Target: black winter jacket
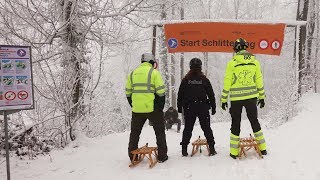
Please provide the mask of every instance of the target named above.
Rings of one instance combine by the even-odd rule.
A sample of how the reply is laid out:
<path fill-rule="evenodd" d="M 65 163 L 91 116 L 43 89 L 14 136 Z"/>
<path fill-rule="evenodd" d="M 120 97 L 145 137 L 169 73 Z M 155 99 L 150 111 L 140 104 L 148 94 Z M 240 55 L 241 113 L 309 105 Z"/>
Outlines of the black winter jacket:
<path fill-rule="evenodd" d="M 210 107 L 214 110 L 216 109 L 215 95 L 210 82 L 205 76 L 200 76 L 195 74 L 190 76 L 188 77 L 190 78 L 184 78 L 181 83 L 179 89 L 177 103 L 178 111 L 182 113 L 182 107 L 185 108 L 189 106 L 189 104 L 199 102 L 207 102 Z"/>

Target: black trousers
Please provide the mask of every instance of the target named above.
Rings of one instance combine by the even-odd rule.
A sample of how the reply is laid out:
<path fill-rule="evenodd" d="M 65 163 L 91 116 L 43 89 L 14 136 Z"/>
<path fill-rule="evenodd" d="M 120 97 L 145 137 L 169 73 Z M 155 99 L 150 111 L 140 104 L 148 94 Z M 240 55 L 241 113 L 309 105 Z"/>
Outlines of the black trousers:
<path fill-rule="evenodd" d="M 253 99 L 242 100 L 238 101 L 231 101 L 231 106 L 229 110 L 232 118 L 231 131 L 232 134 L 239 136 L 240 133 L 241 117 L 243 107 L 245 107 L 249 121 L 250 121 L 253 132 L 257 132 L 261 130 L 261 127 L 259 122 L 257 118 L 257 98 L 253 98 Z"/>
<path fill-rule="evenodd" d="M 165 129 L 165 125 L 163 117 L 163 112 L 159 112 L 143 113 L 136 113 L 132 112 L 131 130 L 130 134 L 128 150 L 128 154 L 130 159 L 131 159 L 133 155 L 130 152 L 138 148 L 138 144 L 139 142 L 140 136 L 143 126 L 148 118 L 152 123 L 155 133 L 157 142 L 158 150 L 158 157 L 159 159 L 167 156 L 167 147 Z"/>
<path fill-rule="evenodd" d="M 177 124 L 177 130 L 180 131 L 181 127 L 181 120 L 177 118 L 178 119 L 166 119 L 165 122 L 166 124 L 165 125 L 167 130 L 172 128 L 173 123 L 174 124 Z"/>
<path fill-rule="evenodd" d="M 196 103 L 194 104 L 190 104 L 189 106 L 185 107 L 184 108 L 185 127 L 184 127 L 182 140 L 181 145 L 188 145 L 192 136 L 192 133 L 195 122 L 197 117 L 199 118 L 200 125 L 202 129 L 207 140 L 208 144 L 213 146 L 215 143 L 214 138 L 211 127 L 210 126 L 210 122 L 209 105 L 206 103 Z"/>

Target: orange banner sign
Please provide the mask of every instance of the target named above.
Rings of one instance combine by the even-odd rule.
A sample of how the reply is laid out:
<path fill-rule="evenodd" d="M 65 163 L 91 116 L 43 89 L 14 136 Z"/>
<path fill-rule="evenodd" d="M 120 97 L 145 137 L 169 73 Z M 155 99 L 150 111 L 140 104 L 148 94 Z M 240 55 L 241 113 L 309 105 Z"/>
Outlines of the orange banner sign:
<path fill-rule="evenodd" d="M 252 24 L 238 23 L 204 22 L 198 23 L 189 23 L 167 24 L 164 25 L 166 40 L 169 53 L 182 52 L 234 52 L 233 49 L 234 41 L 240 37 L 246 39 L 248 43 L 248 51 L 249 51 L 255 54 L 261 54 L 280 55 L 282 46 L 283 44 L 285 24 Z"/>

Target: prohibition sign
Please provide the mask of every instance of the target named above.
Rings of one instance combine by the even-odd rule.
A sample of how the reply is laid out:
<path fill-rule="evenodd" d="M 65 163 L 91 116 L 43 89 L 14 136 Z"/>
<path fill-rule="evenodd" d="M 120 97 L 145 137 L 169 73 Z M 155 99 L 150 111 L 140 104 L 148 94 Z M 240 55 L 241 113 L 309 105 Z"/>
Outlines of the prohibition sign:
<path fill-rule="evenodd" d="M 271 46 L 273 50 L 278 50 L 281 46 L 281 44 L 278 40 L 274 40 L 276 41 L 273 41 Z"/>
<path fill-rule="evenodd" d="M 14 100 L 16 98 L 16 94 L 12 91 L 7 91 L 5 94 L 5 99 L 11 101 L 9 100 Z"/>
<path fill-rule="evenodd" d="M 264 39 L 259 42 L 259 47 L 264 50 L 268 48 L 269 46 L 269 44 L 267 40 Z"/>
<path fill-rule="evenodd" d="M 19 91 L 18 94 L 18 98 L 22 100 L 24 100 L 28 98 L 28 93 L 25 91 Z"/>

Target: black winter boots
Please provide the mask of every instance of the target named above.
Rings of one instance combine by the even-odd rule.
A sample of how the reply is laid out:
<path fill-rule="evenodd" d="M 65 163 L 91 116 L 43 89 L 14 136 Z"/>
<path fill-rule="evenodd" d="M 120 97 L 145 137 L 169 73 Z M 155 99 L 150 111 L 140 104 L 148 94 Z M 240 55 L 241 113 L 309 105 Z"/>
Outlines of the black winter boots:
<path fill-rule="evenodd" d="M 230 153 L 230 157 L 234 159 L 237 159 L 237 156 L 233 155 Z"/>
<path fill-rule="evenodd" d="M 186 156 L 184 157 L 188 156 L 187 147 L 187 145 L 182 145 L 182 156 Z"/>
<path fill-rule="evenodd" d="M 213 156 L 217 154 L 216 149 L 215 151 L 214 145 L 209 145 L 209 147 L 210 151 L 209 156 Z"/>
<path fill-rule="evenodd" d="M 168 156 L 163 156 L 165 157 L 158 157 L 158 163 L 162 163 L 168 160 Z"/>
<path fill-rule="evenodd" d="M 265 150 L 261 150 L 263 151 L 260 151 L 262 155 L 267 155 L 267 151 Z M 232 155 L 230 152 L 230 157 L 234 158 L 232 159 L 237 159 L 238 156 Z"/>
<path fill-rule="evenodd" d="M 266 150 L 262 150 L 261 153 L 263 155 L 267 155 L 267 151 Z"/>
<path fill-rule="evenodd" d="M 216 149 L 215 151 L 214 145 L 209 145 L 209 156 L 213 156 L 217 154 Z M 187 146 L 187 145 L 182 145 L 182 156 L 186 157 L 187 155 L 188 157 Z"/>

